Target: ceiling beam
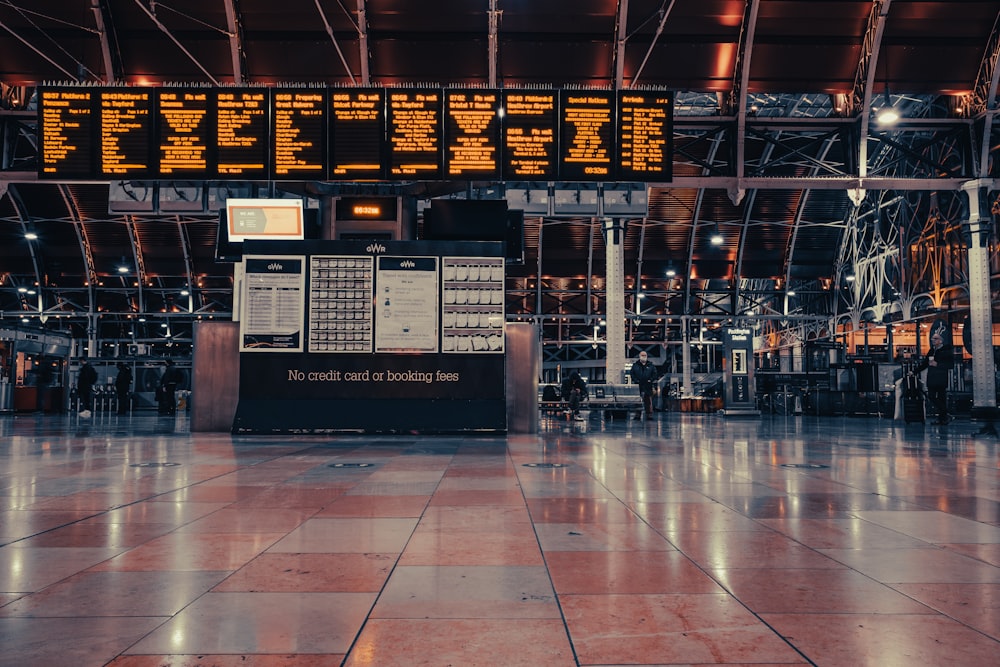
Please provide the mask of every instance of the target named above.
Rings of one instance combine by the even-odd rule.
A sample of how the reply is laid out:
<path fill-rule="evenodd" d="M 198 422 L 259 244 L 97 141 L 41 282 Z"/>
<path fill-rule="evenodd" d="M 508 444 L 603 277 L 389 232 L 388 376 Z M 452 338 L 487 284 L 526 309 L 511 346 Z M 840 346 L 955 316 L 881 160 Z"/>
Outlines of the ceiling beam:
<path fill-rule="evenodd" d="M 740 41 L 734 73 L 734 83 L 729 99 L 731 113 L 735 113 L 737 122 L 735 146 L 736 152 L 736 175 L 739 182 L 745 172 L 745 148 L 747 113 L 747 101 L 751 59 L 754 44 L 757 19 L 761 0 L 749 0 L 747 6 L 742 28 Z M 739 205 L 745 193 L 745 189 L 738 186 L 729 191 L 729 196 L 734 205 Z"/>
<path fill-rule="evenodd" d="M 669 6 L 667 6 L 667 0 L 665 0 L 659 11 L 660 15 L 660 20 L 652 40 L 639 66 L 636 71 L 632 76 L 631 82 L 628 87 L 633 88 L 636 84 L 661 35 L 667 20 L 677 0 L 669 0 Z M 628 35 L 623 38 L 623 44 L 620 53 L 623 60 L 624 50 L 624 41 L 627 41 Z M 624 87 L 624 82 L 621 86 Z"/>
<path fill-rule="evenodd" d="M 246 60 L 243 45 L 243 31 L 240 10 L 238 6 L 238 0 L 223 0 L 225 8 L 227 24 L 227 31 L 230 46 L 234 83 L 241 86 L 246 80 Z"/>
<path fill-rule="evenodd" d="M 91 9 L 94 15 L 95 27 L 100 38 L 102 59 L 104 66 L 104 82 L 113 83 L 124 79 L 124 72 L 120 52 L 112 18 L 107 0 L 91 0 Z"/>
<path fill-rule="evenodd" d="M 497 71 L 498 59 L 498 36 L 499 20 L 501 12 L 497 11 L 497 4 L 498 0 L 489 0 L 488 25 L 488 84 L 490 88 L 496 88 L 498 77 Z"/>
<path fill-rule="evenodd" d="M 141 0 L 134 0 L 135 4 L 141 9 L 160 31 L 170 39 L 181 51 L 208 79 L 212 84 L 217 86 L 222 85 L 201 63 L 172 33 L 156 16 L 155 13 L 145 6 Z"/>
<path fill-rule="evenodd" d="M 371 86 L 369 44 L 368 37 L 368 26 L 366 10 L 366 0 L 357 0 L 358 22 L 356 27 L 359 37 L 359 59 L 361 70 L 361 85 L 367 86 Z"/>
<path fill-rule="evenodd" d="M 989 158 L 992 145 L 991 134 L 997 110 L 997 95 L 1000 82 L 1000 13 L 998 13 L 984 52 L 973 88 L 972 115 L 984 115 L 984 126 L 982 131 L 980 156 L 977 175 L 981 177 L 987 175 L 989 170 Z"/>
<path fill-rule="evenodd" d="M 357 84 L 357 81 L 341 49 L 324 10 L 319 0 L 314 0 L 315 5 L 324 25 L 325 30 L 329 37 L 343 66 L 344 70 L 348 76 L 352 84 Z"/>
<path fill-rule="evenodd" d="M 868 142 L 870 131 L 870 111 L 875 81 L 876 68 L 882 44 L 888 14 L 892 0 L 874 0 L 869 18 L 862 48 L 862 54 L 856 73 L 855 82 L 851 98 L 852 107 L 851 114 L 860 116 L 861 126 L 859 134 L 858 161 L 859 177 L 864 178 L 868 174 Z M 858 206 L 866 193 L 860 188 L 851 194 L 854 204 Z M 887 70 L 885 76 L 887 82 L 889 74 Z"/>
<path fill-rule="evenodd" d="M 618 8 L 615 29 L 613 60 L 614 73 L 614 90 L 620 90 L 624 88 L 624 75 L 625 53 L 627 41 L 628 0 L 618 0 Z"/>

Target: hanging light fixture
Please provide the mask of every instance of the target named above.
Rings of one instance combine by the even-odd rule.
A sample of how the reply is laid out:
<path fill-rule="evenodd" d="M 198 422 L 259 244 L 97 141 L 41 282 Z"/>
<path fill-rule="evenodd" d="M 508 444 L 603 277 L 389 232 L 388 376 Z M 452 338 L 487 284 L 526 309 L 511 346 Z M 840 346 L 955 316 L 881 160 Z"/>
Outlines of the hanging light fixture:
<path fill-rule="evenodd" d="M 716 224 L 714 228 L 713 232 L 710 238 L 710 242 L 713 246 L 717 246 L 722 245 L 724 239 L 719 229 L 718 224 Z"/>
<path fill-rule="evenodd" d="M 892 104 L 888 90 L 888 85 L 884 93 L 884 104 L 879 110 L 876 116 L 877 122 L 882 125 L 892 125 L 899 121 L 900 115 L 898 111 Z"/>

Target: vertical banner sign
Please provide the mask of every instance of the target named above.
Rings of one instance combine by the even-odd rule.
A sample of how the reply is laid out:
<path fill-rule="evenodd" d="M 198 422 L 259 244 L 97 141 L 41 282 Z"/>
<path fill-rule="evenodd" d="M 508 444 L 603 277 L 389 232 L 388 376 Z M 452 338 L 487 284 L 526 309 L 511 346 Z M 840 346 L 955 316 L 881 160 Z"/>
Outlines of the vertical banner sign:
<path fill-rule="evenodd" d="M 556 180 L 558 176 L 558 153 L 556 131 L 558 125 L 557 110 L 557 97 L 555 91 L 533 90 L 506 90 L 504 95 L 503 146 L 503 178 L 507 180 Z"/>
<path fill-rule="evenodd" d="M 747 328 L 728 328 L 723 331 L 723 346 L 725 355 L 724 374 L 724 409 L 728 411 L 756 411 L 753 368 L 752 330 Z"/>
<path fill-rule="evenodd" d="M 442 174 L 442 149 L 441 90 L 402 89 L 388 91 L 387 131 L 390 157 L 390 178 L 413 178 L 431 180 L 439 180 Z"/>
<path fill-rule="evenodd" d="M 245 256 L 243 309 L 240 325 L 240 352 L 303 352 L 303 341 L 305 282 L 305 258 L 301 256 Z"/>
<path fill-rule="evenodd" d="M 445 120 L 444 124 L 445 170 L 448 177 L 469 180 L 494 180 L 500 177 L 500 120 L 498 112 L 500 101 L 500 92 L 495 90 L 484 90 L 450 89 L 445 91 Z"/>
<path fill-rule="evenodd" d="M 375 352 L 437 352 L 439 328 L 438 279 L 438 257 L 395 257 L 381 256 L 376 259 L 375 322 Z"/>

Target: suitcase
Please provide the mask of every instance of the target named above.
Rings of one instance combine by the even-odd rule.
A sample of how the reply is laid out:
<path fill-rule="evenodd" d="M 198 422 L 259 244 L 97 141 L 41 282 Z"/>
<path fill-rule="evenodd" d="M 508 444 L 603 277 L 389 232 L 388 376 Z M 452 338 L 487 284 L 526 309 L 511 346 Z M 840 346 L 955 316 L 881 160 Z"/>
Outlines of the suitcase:
<path fill-rule="evenodd" d="M 912 396 L 904 396 L 902 400 L 903 415 L 905 423 L 925 422 L 924 405 L 924 401 L 923 396 L 914 397 Z"/>

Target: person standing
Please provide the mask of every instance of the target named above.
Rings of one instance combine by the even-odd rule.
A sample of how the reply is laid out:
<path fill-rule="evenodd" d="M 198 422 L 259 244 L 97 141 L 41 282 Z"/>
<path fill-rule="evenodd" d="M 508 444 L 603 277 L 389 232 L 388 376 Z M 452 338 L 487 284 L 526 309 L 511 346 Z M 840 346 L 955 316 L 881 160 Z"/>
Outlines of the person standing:
<path fill-rule="evenodd" d="M 36 411 L 39 413 L 44 413 L 46 408 L 47 399 L 54 375 L 52 362 L 48 359 L 44 357 L 39 357 L 36 361 L 35 371 L 36 393 Z"/>
<path fill-rule="evenodd" d="M 950 373 L 954 365 L 954 356 L 952 346 L 945 345 L 943 332 L 934 331 L 930 337 L 931 347 L 924 359 L 914 368 L 917 373 L 927 369 L 926 383 L 928 398 L 935 407 L 937 418 L 934 424 L 945 425 L 950 421 L 947 405 L 947 390 Z"/>
<path fill-rule="evenodd" d="M 652 399 L 654 394 L 659 373 L 655 365 L 649 361 L 647 352 L 641 351 L 637 362 L 633 364 L 630 370 L 630 375 L 632 382 L 638 385 L 646 420 L 652 419 L 653 415 Z"/>
<path fill-rule="evenodd" d="M 118 372 L 115 381 L 115 388 L 117 399 L 118 407 L 117 414 L 122 415 L 129 413 L 132 379 L 132 372 L 128 365 L 122 361 L 117 364 Z"/>
<path fill-rule="evenodd" d="M 583 400 L 588 394 L 586 383 L 577 370 L 573 370 L 567 378 L 562 382 L 562 398 L 567 401 L 568 406 L 573 419 L 577 421 L 583 421 L 583 417 L 580 413 L 580 407 Z"/>
<path fill-rule="evenodd" d="M 159 395 L 160 397 L 159 406 L 159 414 L 164 415 L 176 415 L 176 390 L 183 378 L 180 370 L 174 364 L 173 360 L 167 359 L 165 363 L 166 367 L 160 381 Z"/>
<path fill-rule="evenodd" d="M 79 401 L 80 409 L 79 416 L 83 418 L 89 418 L 92 416 L 93 394 L 93 388 L 98 379 L 98 374 L 85 355 L 81 360 L 81 364 L 77 378 L 77 394 Z"/>

